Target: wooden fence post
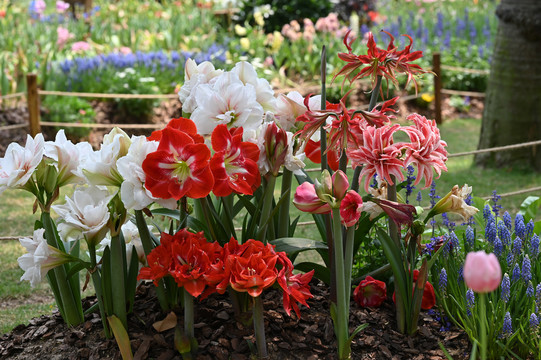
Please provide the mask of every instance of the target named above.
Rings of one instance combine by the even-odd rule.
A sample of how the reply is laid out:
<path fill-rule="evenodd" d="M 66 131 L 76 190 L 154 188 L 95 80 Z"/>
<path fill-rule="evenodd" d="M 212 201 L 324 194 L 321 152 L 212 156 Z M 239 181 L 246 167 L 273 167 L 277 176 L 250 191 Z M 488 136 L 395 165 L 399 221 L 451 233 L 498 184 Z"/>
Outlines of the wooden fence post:
<path fill-rule="evenodd" d="M 434 72 L 434 89 L 435 111 L 435 120 L 437 124 L 442 124 L 441 90 L 442 89 L 441 74 L 441 70 L 440 53 L 437 52 L 433 54 L 433 67 L 432 71 Z"/>
<path fill-rule="evenodd" d="M 30 134 L 34 137 L 41 132 L 40 125 L 40 101 L 38 93 L 37 80 L 37 75 L 33 73 L 27 75 L 27 100 L 28 108 L 29 122 Z"/>

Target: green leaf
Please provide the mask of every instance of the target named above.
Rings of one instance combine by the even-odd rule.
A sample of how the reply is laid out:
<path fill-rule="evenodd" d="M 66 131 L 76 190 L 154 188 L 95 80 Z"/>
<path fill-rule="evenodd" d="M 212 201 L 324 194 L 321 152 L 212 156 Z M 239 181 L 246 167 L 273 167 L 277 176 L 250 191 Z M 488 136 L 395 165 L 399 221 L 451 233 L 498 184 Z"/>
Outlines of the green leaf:
<path fill-rule="evenodd" d="M 173 210 L 165 208 L 157 208 L 159 209 L 155 209 L 151 210 L 152 214 L 155 215 L 163 216 L 168 217 L 175 220 L 180 221 L 180 212 L 177 210 Z"/>
<path fill-rule="evenodd" d="M 349 343 L 351 343 L 356 335 L 363 330 L 369 326 L 369 324 L 361 324 L 354 330 L 348 340 Z"/>
<path fill-rule="evenodd" d="M 127 332 L 119 318 L 114 315 L 107 317 L 108 322 L 113 332 L 116 341 L 119 347 L 123 360 L 133 360 L 133 355 L 130 340 Z"/>
<path fill-rule="evenodd" d="M 328 249 L 327 245 L 321 241 L 303 238 L 289 237 L 271 240 L 270 243 L 276 246 L 276 251 L 281 251 L 285 252 L 289 255 L 309 250 L 320 249 Z"/>
<path fill-rule="evenodd" d="M 104 309 L 106 314 L 112 314 L 113 309 L 112 296 L 111 287 L 112 289 L 111 270 L 111 255 L 109 246 L 106 246 L 102 256 L 101 277 L 101 281 L 102 291 L 104 303 Z M 98 271 L 96 268 L 94 271 Z"/>
<path fill-rule="evenodd" d="M 402 257 L 400 251 L 396 246 L 394 242 L 391 238 L 385 231 L 380 228 L 379 227 L 376 231 L 381 242 L 385 256 L 386 256 L 391 266 L 395 280 L 395 284 L 397 292 L 399 291 L 402 298 L 406 301 L 408 300 L 407 296 L 408 293 L 406 285 L 408 282 L 406 278 L 409 274 L 406 274 L 403 266 Z"/>
<path fill-rule="evenodd" d="M 68 272 L 67 273 L 67 278 L 69 279 L 73 276 L 79 272 L 84 269 L 89 269 L 91 268 L 91 264 L 89 262 L 85 262 L 81 260 L 81 261 L 74 264 L 70 267 Z"/>
<path fill-rule="evenodd" d="M 307 272 L 314 270 L 314 277 L 322 281 L 327 285 L 331 284 L 330 283 L 330 270 L 326 267 L 322 265 L 316 263 L 310 262 L 303 262 L 294 265 L 295 269 L 300 271 Z"/>
<path fill-rule="evenodd" d="M 539 197 L 535 196 L 529 196 L 521 203 L 519 213 L 522 214 L 526 223 L 530 220 L 536 218 L 539 209 L 541 205 L 541 200 Z"/>

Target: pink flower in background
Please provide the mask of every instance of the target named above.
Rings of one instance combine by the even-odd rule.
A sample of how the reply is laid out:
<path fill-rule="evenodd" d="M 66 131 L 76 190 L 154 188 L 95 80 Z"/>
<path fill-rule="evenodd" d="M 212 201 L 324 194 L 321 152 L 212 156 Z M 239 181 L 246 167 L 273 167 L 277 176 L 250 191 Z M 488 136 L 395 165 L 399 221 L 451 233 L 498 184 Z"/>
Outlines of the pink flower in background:
<path fill-rule="evenodd" d="M 128 47 L 122 46 L 119 50 L 120 53 L 124 55 L 127 55 L 132 53 L 132 50 Z"/>
<path fill-rule="evenodd" d="M 74 35 L 70 33 L 68 29 L 67 29 L 60 26 L 57 29 L 57 45 L 60 49 L 64 47 L 68 40 L 74 37 Z"/>
<path fill-rule="evenodd" d="M 91 47 L 90 44 L 84 41 L 79 41 L 72 44 L 71 50 L 74 52 L 84 52 L 90 50 Z"/>
<path fill-rule="evenodd" d="M 70 6 L 69 3 L 67 3 L 61 0 L 58 0 L 56 3 L 56 11 L 61 14 L 65 12 Z"/>
<path fill-rule="evenodd" d="M 485 293 L 493 291 L 499 287 L 502 276 L 501 268 L 497 257 L 492 253 L 488 254 L 483 251 L 479 251 L 477 252 L 471 252 L 467 254 L 464 266 L 464 278 L 466 285 L 474 291 L 480 293 Z"/>

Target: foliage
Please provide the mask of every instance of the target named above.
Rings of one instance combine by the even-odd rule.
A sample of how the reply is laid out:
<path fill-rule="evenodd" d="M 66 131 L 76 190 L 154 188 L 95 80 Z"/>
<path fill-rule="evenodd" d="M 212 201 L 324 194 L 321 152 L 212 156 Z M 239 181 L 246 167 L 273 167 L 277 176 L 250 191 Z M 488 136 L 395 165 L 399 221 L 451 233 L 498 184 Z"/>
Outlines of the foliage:
<path fill-rule="evenodd" d="M 82 98 L 75 97 L 53 96 L 46 96 L 42 104 L 47 110 L 44 117 L 44 121 L 67 123 L 86 124 L 90 124 L 94 123 L 95 112 L 90 102 Z M 66 129 L 66 133 L 77 139 L 85 137 L 90 133 L 91 129 L 90 128 L 68 127 Z M 57 126 L 55 128 L 57 132 L 61 128 Z"/>

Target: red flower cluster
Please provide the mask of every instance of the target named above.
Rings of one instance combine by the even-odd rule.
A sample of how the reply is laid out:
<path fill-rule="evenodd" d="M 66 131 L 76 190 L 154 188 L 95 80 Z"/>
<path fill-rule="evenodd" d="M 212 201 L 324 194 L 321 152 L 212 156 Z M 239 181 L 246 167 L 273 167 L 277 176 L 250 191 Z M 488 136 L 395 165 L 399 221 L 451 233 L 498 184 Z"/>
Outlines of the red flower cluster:
<path fill-rule="evenodd" d="M 161 244 L 151 251 L 147 258 L 149 266 L 141 268 L 138 280 L 153 280 L 156 286 L 160 279 L 168 275 L 174 278 L 179 287 L 183 287 L 194 297 L 201 295 L 205 297 L 214 292 L 224 293 L 229 285 L 238 292 L 246 292 L 253 297 L 259 296 L 264 289 L 268 288 L 277 282 L 283 291 L 283 305 L 289 315 L 292 308 L 300 318 L 298 302 L 308 307 L 306 300 L 313 296 L 310 292 L 308 284 L 312 278 L 314 271 L 303 274 L 293 274 L 293 265 L 284 252 L 276 252 L 272 245 L 253 240 L 240 244 L 233 238 L 222 247 L 217 243 L 207 242 L 202 233 L 192 233 L 184 228 L 174 235 L 162 233 Z"/>
<path fill-rule="evenodd" d="M 185 196 L 192 198 L 201 198 L 207 196 L 212 190 L 216 196 L 227 196 L 233 192 L 250 195 L 259 187 L 261 180 L 257 164 L 259 157 L 259 148 L 255 144 L 242 141 L 243 128 L 235 128 L 228 130 L 226 125 L 220 125 L 216 127 L 211 136 L 211 141 L 214 154 L 211 158 L 211 151 L 204 142 L 204 138 L 198 134 L 195 124 L 192 120 L 184 118 L 171 120 L 165 129 L 153 132 L 148 139 L 160 142 L 157 151 L 148 154 L 142 165 L 146 176 L 145 187 L 151 192 L 153 196 L 166 199 L 171 198 L 178 200 Z"/>

